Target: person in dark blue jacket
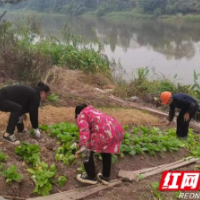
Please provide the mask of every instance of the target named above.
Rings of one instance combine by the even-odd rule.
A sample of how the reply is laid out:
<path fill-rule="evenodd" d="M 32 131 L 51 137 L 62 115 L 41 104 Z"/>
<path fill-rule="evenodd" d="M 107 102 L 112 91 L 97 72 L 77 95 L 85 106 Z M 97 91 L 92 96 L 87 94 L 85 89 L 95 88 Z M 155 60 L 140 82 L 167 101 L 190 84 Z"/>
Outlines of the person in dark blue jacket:
<path fill-rule="evenodd" d="M 24 127 L 23 124 L 23 115 L 28 112 L 30 116 L 30 120 L 35 133 L 36 137 L 40 138 L 40 132 L 38 126 L 38 109 L 40 105 L 40 100 L 45 100 L 50 90 L 49 86 L 43 83 L 44 82 L 39 82 L 37 86 L 36 87 L 32 87 L 24 85 L 14 85 L 3 87 L 0 91 L 0 110 L 4 112 L 10 112 L 10 115 L 6 131 L 3 136 L 4 140 L 16 145 L 20 144 L 20 141 L 16 140 L 14 133 L 15 127 L 16 126 L 18 130 L 18 131 L 23 132 Z"/>
<path fill-rule="evenodd" d="M 187 139 L 188 133 L 189 124 L 190 120 L 194 117 L 199 108 L 198 102 L 192 97 L 186 94 L 180 93 L 179 93 L 172 95 L 172 93 L 167 91 L 163 92 L 162 92 L 160 97 L 163 105 L 168 105 L 170 106 L 169 113 L 169 123 L 166 125 L 169 125 L 173 120 L 175 113 L 175 108 L 181 109 L 178 116 L 177 119 L 177 128 L 176 133 L 178 138 L 185 139 Z"/>

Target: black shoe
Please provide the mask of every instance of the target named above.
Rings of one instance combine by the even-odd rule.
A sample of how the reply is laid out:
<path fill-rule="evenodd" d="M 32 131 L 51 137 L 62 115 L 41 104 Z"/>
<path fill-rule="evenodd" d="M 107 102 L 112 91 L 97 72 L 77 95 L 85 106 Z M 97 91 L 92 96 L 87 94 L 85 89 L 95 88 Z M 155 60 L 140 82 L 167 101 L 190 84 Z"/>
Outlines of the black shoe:
<path fill-rule="evenodd" d="M 92 179 L 88 177 L 86 173 L 84 174 L 78 174 L 77 176 L 77 180 L 83 183 L 86 183 L 94 185 L 97 184 L 97 179 L 95 178 Z"/>
<path fill-rule="evenodd" d="M 11 143 L 15 145 L 19 145 L 20 143 L 20 142 L 18 139 L 17 141 L 14 134 L 11 135 L 7 133 L 4 133 L 3 138 L 4 140 Z"/>
<path fill-rule="evenodd" d="M 107 185 L 109 184 L 109 178 L 104 177 L 101 173 L 98 173 L 97 176 L 97 178 L 102 184 Z"/>

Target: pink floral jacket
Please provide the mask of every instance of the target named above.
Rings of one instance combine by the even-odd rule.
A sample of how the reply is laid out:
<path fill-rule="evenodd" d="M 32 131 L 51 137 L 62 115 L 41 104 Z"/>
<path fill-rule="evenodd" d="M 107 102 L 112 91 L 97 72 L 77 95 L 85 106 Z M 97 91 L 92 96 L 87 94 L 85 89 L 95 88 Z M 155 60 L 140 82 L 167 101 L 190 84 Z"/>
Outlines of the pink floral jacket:
<path fill-rule="evenodd" d="M 112 117 L 104 113 L 99 111 L 93 107 L 91 106 L 87 106 L 87 107 L 83 109 L 77 118 L 77 127 L 78 125 L 80 135 L 79 140 L 79 147 L 83 146 L 84 145 L 88 147 L 90 149 L 95 152 L 102 153 L 109 153 L 118 154 L 120 151 L 120 145 L 124 137 L 124 131 L 121 125 Z"/>

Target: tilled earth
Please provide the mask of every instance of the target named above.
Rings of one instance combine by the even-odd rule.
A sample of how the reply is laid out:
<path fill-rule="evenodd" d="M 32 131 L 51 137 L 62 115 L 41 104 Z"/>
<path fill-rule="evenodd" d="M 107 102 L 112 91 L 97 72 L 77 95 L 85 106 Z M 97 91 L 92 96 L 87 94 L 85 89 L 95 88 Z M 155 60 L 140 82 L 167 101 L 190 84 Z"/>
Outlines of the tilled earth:
<path fill-rule="evenodd" d="M 31 144 L 37 144 L 40 146 L 41 160 L 49 165 L 54 164 L 56 165 L 57 173 L 56 177 L 63 175 L 68 178 L 66 185 L 62 187 L 58 187 L 58 185 L 54 184 L 51 194 L 69 190 L 76 188 L 83 187 L 84 185 L 76 181 L 77 169 L 81 165 L 81 161 L 79 160 L 74 164 L 70 166 L 66 166 L 61 162 L 55 162 L 55 151 L 59 145 L 56 139 L 48 136 L 45 132 L 40 139 L 35 139 L 29 134 L 22 134 L 16 133 L 16 137 L 21 141 L 27 142 Z M 30 166 L 25 163 L 15 152 L 15 147 L 11 144 L 3 141 L 1 136 L 0 139 L 0 148 L 3 153 L 8 155 L 9 157 L 5 165 L 5 169 L 11 165 L 16 165 L 19 173 L 23 174 L 23 180 L 20 182 L 6 183 L 4 177 L 0 176 L 0 196 L 11 196 L 13 200 L 17 197 L 21 197 L 25 199 L 29 197 L 39 196 L 36 194 L 32 194 L 34 187 L 34 183 L 30 177 L 30 174 L 26 171 Z M 143 200 L 147 199 L 150 200 L 155 198 L 150 185 L 152 181 L 159 181 L 161 175 L 157 175 L 147 179 L 132 183 L 126 182 L 109 190 L 104 191 L 83 199 L 115 200 L 113 199 L 133 200 Z M 177 152 L 157 154 L 156 156 L 145 155 L 129 156 L 125 156 L 125 158 L 119 158 L 117 164 L 113 164 L 112 167 L 111 179 L 116 179 L 120 169 L 127 170 L 135 170 L 150 167 L 157 166 L 161 164 L 172 162 L 180 159 L 187 155 L 187 151 L 182 149 Z M 51 106 L 40 109 L 40 124 L 46 124 L 59 123 L 63 121 L 74 122 L 74 108 L 58 108 Z M 143 112 L 139 113 L 136 111 L 128 109 L 129 110 L 124 109 L 124 111 L 115 109 L 114 112 L 111 108 L 108 112 L 112 113 L 123 124 L 137 125 L 142 124 L 150 124 L 158 122 L 158 118 Z M 5 130 L 8 115 L 4 113 L 0 113 L 2 121 L 0 125 L 1 131 Z M 96 158 L 95 160 L 97 172 L 101 171 L 101 162 Z M 25 126 L 30 129 L 30 123 L 28 119 Z M 138 117 L 134 119 L 135 115 L 141 117 L 141 122 L 137 121 Z"/>

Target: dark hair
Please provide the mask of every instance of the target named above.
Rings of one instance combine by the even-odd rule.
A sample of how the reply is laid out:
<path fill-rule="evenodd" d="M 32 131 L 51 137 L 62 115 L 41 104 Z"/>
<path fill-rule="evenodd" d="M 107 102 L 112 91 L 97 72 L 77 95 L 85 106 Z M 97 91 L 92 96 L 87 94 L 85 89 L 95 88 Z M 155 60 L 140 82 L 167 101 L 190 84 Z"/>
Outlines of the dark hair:
<path fill-rule="evenodd" d="M 50 91 L 50 87 L 46 84 L 41 81 L 37 84 L 37 87 L 36 88 L 40 91 L 45 91 L 43 92 L 48 93 Z"/>
<path fill-rule="evenodd" d="M 82 105 L 78 105 L 75 109 L 75 120 L 78 116 L 79 113 L 80 115 L 80 113 L 83 109 L 87 107 L 87 105 L 85 104 L 80 104 Z"/>

